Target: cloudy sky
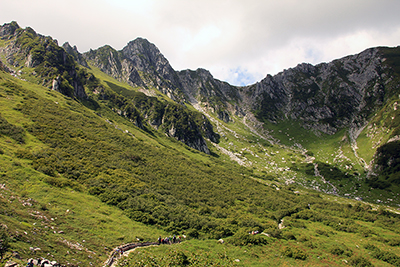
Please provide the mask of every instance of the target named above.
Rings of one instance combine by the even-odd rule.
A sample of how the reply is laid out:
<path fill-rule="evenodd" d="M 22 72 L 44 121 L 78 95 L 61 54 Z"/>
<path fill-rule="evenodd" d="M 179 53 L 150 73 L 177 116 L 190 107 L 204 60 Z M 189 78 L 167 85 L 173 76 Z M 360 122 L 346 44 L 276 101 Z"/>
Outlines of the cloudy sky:
<path fill-rule="evenodd" d="M 128 42 L 138 37 L 146 38 L 157 46 L 175 70 L 204 68 L 209 70 L 215 78 L 237 85 L 251 84 L 260 80 L 268 74 L 274 74 L 303 62 L 315 64 L 357 53 L 367 48 L 377 46 L 400 46 L 400 0 L 249 0 L 52 0 L 13 0 L 1 2 L 0 24 L 16 21 L 23 28 L 30 26 L 37 32 L 57 39 L 60 45 L 67 41 L 72 45 L 76 45 L 81 53 L 108 44 L 118 50 L 122 49 Z"/>

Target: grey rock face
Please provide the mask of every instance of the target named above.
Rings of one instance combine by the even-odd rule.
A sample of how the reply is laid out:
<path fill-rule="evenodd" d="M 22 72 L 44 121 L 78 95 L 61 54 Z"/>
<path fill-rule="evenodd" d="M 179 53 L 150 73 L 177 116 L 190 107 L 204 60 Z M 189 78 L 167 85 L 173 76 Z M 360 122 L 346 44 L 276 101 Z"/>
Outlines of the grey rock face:
<path fill-rule="evenodd" d="M 214 78 L 209 71 L 200 68 L 195 71 L 191 70 L 185 70 L 177 72 L 180 80 L 180 83 L 185 94 L 194 102 L 203 98 L 209 99 L 213 97 L 219 97 L 223 102 L 231 100 L 236 100 L 241 97 L 239 96 L 236 86 L 232 86 L 225 82 L 220 81 Z"/>
<path fill-rule="evenodd" d="M 92 64 L 99 68 L 106 73 L 121 81 L 126 82 L 132 86 L 137 87 L 141 87 L 143 93 L 147 89 L 157 89 L 179 104 L 186 102 L 197 101 L 192 93 L 192 87 L 185 91 L 188 87 L 183 86 L 180 77 L 177 73 L 171 66 L 166 58 L 163 56 L 155 45 L 142 38 L 138 38 L 128 43 L 121 51 L 117 51 L 109 46 L 105 46 L 94 51 L 92 50 L 83 55 Z M 199 122 L 188 121 L 187 133 L 183 131 L 182 125 L 175 125 L 170 121 L 166 121 L 165 117 L 153 116 L 149 110 L 140 110 L 151 126 L 157 129 L 162 128 L 168 136 L 172 137 L 184 143 L 189 146 L 205 153 L 210 153 L 204 138 L 207 138 L 213 142 L 217 142 L 217 138 L 212 126 L 206 117 L 203 118 L 201 125 L 195 125 Z M 206 70 L 206 77 L 213 77 Z"/>
<path fill-rule="evenodd" d="M 83 56 L 78 50 L 76 46 L 72 47 L 71 46 L 68 42 L 67 42 L 62 45 L 62 46 L 66 52 L 72 56 L 78 64 L 82 65 L 83 66 L 88 68 L 89 67 L 86 61 Z"/>
<path fill-rule="evenodd" d="M 156 46 L 145 39 L 137 38 L 122 49 L 122 53 L 127 65 L 139 72 L 146 73 L 147 77 L 142 76 L 142 80 L 146 86 L 150 86 L 162 88 L 175 87 L 179 84 L 176 74 L 166 58 L 162 55 Z M 135 80 L 130 79 L 129 82 L 135 84 Z"/>
<path fill-rule="evenodd" d="M 235 113 L 235 108 L 231 103 L 231 101 L 238 102 L 241 98 L 237 87 L 229 85 L 228 83 L 220 81 L 214 78 L 209 71 L 202 69 L 197 69 L 196 71 L 190 70 L 185 70 L 177 72 L 180 82 L 182 90 L 189 102 L 193 104 L 202 103 L 209 109 L 211 108 L 213 112 L 217 114 L 218 118 L 226 122 L 230 122 L 230 113 Z"/>
<path fill-rule="evenodd" d="M 0 28 L 0 37 L 3 39 L 7 39 L 14 35 L 15 31 L 20 28 L 18 24 L 14 21 L 10 23 L 7 23 L 3 24 Z"/>
<path fill-rule="evenodd" d="M 5 72 L 10 73 L 13 71 L 11 70 L 0 60 L 0 70 L 4 71 Z"/>
<path fill-rule="evenodd" d="M 171 98 L 179 100 L 184 100 L 179 88 L 181 87 L 178 77 L 166 58 L 160 52 L 156 46 L 145 39 L 138 38 L 133 41 L 129 42 L 120 52 L 108 46 L 103 47 L 96 50 L 92 50 L 84 54 L 84 57 L 106 73 L 121 81 L 126 82 L 132 86 L 136 87 L 151 88 L 155 88 L 166 94 L 170 94 Z"/>
<path fill-rule="evenodd" d="M 335 133 L 338 129 L 352 125 L 359 126 L 364 124 L 368 116 L 376 107 L 381 105 L 385 94 L 383 86 L 385 79 L 382 75 L 382 59 L 378 48 L 371 48 L 359 54 L 350 56 L 327 63 L 320 64 L 315 66 L 308 64 L 300 64 L 296 67 L 284 71 L 274 76 L 268 76 L 258 83 L 245 87 L 241 94 L 246 103 L 250 103 L 250 109 L 259 110 L 264 118 L 273 121 L 288 119 L 293 119 L 303 121 L 305 128 L 314 129 L 329 134 Z"/>
<path fill-rule="evenodd" d="M 91 50 L 83 54 L 84 58 L 89 61 L 105 73 L 121 81 L 121 63 L 122 59 L 121 54 L 110 46 L 106 45 L 96 50 Z"/>
<path fill-rule="evenodd" d="M 46 37 L 36 33 L 33 29 L 29 28 L 24 29 L 20 29 L 17 23 L 13 22 L 0 27 L 0 38 L 9 40 L 8 45 L 0 49 L 0 53 L 4 55 L 8 63 L 15 67 L 22 65 L 31 68 L 35 68 L 35 72 L 40 74 L 43 79 L 43 85 L 54 89 L 66 95 L 81 98 L 87 98 L 86 93 L 76 70 L 76 64 L 73 59 L 69 57 L 68 53 L 58 45 L 57 41 L 50 37 Z M 62 88 L 60 75 L 66 72 L 69 76 L 70 84 L 74 89 L 66 88 Z M 55 82 L 52 80 L 59 80 Z"/>
<path fill-rule="evenodd" d="M 58 46 L 56 40 L 36 34 L 31 28 L 21 30 L 17 23 L 13 22 L 0 27 L 0 38 L 9 40 L 7 47 L 0 49 L 7 63 L 15 67 L 20 65 L 33 68 L 43 65 L 44 60 L 32 53 L 29 48 L 23 48 L 14 40 L 25 31 L 29 35 L 39 37 L 44 53 L 51 52 L 57 56 L 57 64 L 68 66 L 62 73 L 68 73 L 74 96 L 85 99 L 86 95 L 75 65 L 69 54 L 82 66 L 89 67 L 88 62 L 117 79 L 136 87 L 141 87 L 141 91 L 150 93 L 157 89 L 178 103 L 190 103 L 197 108 L 213 112 L 221 121 L 228 122 L 235 116 L 244 117 L 255 111 L 258 119 L 276 122 L 288 119 L 300 121 L 305 128 L 318 132 L 333 134 L 343 127 L 350 128 L 351 137 L 355 138 L 373 113 L 384 104 L 388 97 L 388 87 L 393 87 L 392 91 L 396 91 L 398 87 L 384 62 L 384 54 L 380 48 L 367 49 L 361 53 L 314 66 L 305 63 L 281 72 L 274 76 L 268 75 L 261 81 L 249 86 L 241 87 L 232 86 L 213 77 L 209 71 L 203 69 L 175 71 L 156 46 L 145 39 L 139 38 L 128 43 L 120 52 L 107 45 L 83 54 L 68 43 L 64 43 L 62 51 L 57 50 Z M 201 151 L 208 151 L 203 138 L 187 138 L 183 135 L 178 136 L 173 124 L 165 133 Z M 60 72 L 46 77 L 45 85 L 63 93 L 62 82 Z M 217 142 L 210 122 L 205 119 L 204 124 L 197 126 L 210 141 Z M 161 117 L 148 119 L 151 126 L 158 128 L 162 123 Z M 3 63 L 3 70 L 10 71 Z"/>
<path fill-rule="evenodd" d="M 219 103 L 225 106 L 229 100 L 236 99 L 240 97 L 235 87 L 215 79 L 207 70 L 199 69 L 195 71 L 187 70 L 177 72 L 172 67 L 156 46 L 145 39 L 138 38 L 133 41 L 129 42 L 121 51 L 117 51 L 108 46 L 103 47 L 96 50 L 92 50 L 84 54 L 84 57 L 104 72 L 119 80 L 127 83 L 135 87 L 154 88 L 165 94 L 177 102 L 184 102 L 197 103 L 203 100 L 210 102 L 209 100 L 216 97 L 223 100 Z M 227 118 L 227 116 L 222 117 Z"/>

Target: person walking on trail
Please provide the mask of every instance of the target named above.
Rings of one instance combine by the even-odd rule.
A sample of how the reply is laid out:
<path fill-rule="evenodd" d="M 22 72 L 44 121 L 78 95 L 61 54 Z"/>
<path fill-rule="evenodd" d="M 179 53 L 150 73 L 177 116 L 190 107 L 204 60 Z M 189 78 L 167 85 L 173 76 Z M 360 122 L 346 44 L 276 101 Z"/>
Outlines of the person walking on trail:
<path fill-rule="evenodd" d="M 34 264 L 32 259 L 27 263 L 27 267 L 34 267 Z"/>

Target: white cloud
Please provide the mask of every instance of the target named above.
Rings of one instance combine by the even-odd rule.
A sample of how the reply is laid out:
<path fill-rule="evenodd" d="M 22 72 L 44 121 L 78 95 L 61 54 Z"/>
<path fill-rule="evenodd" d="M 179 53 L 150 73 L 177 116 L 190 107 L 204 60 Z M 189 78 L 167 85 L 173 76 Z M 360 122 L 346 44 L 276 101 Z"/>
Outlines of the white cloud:
<path fill-rule="evenodd" d="M 236 84 L 252 83 L 261 79 L 267 74 L 273 74 L 302 62 L 319 63 L 359 52 L 373 46 L 398 46 L 400 41 L 400 17 L 397 12 L 400 8 L 400 0 L 323 0 L 283 0 L 279 1 L 239 0 L 190 0 L 56 0 L 13 0 L 2 3 L 0 15 L 4 23 L 15 20 L 23 27 L 30 26 L 40 33 L 54 37 L 62 43 L 68 41 L 83 52 L 107 44 L 121 50 L 129 41 L 141 36 L 154 43 L 166 57 L 175 69 L 194 69 L 201 67 L 209 70 L 216 78 Z"/>

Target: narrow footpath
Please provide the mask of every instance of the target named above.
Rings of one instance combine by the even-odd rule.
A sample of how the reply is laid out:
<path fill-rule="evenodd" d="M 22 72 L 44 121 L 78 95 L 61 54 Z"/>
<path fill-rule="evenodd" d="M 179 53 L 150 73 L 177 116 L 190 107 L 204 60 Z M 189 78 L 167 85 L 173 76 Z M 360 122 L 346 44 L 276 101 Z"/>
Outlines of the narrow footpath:
<path fill-rule="evenodd" d="M 182 243 L 181 242 L 179 237 L 179 240 L 174 240 L 173 242 L 167 241 L 169 243 L 164 243 L 164 241 L 156 242 L 131 243 L 123 245 L 117 246 L 119 247 L 114 248 L 106 262 L 103 265 L 103 267 L 115 267 L 119 259 L 123 256 L 128 256 L 130 252 L 131 252 L 138 248 L 148 247 L 153 246 L 157 246 L 165 244 L 169 245 Z"/>
<path fill-rule="evenodd" d="M 127 256 L 129 253 L 137 248 L 144 247 L 153 246 L 157 246 L 160 244 L 156 242 L 145 242 L 143 243 L 131 243 L 119 246 L 112 251 L 108 259 L 104 264 L 103 267 L 113 267 L 122 256 Z"/>

